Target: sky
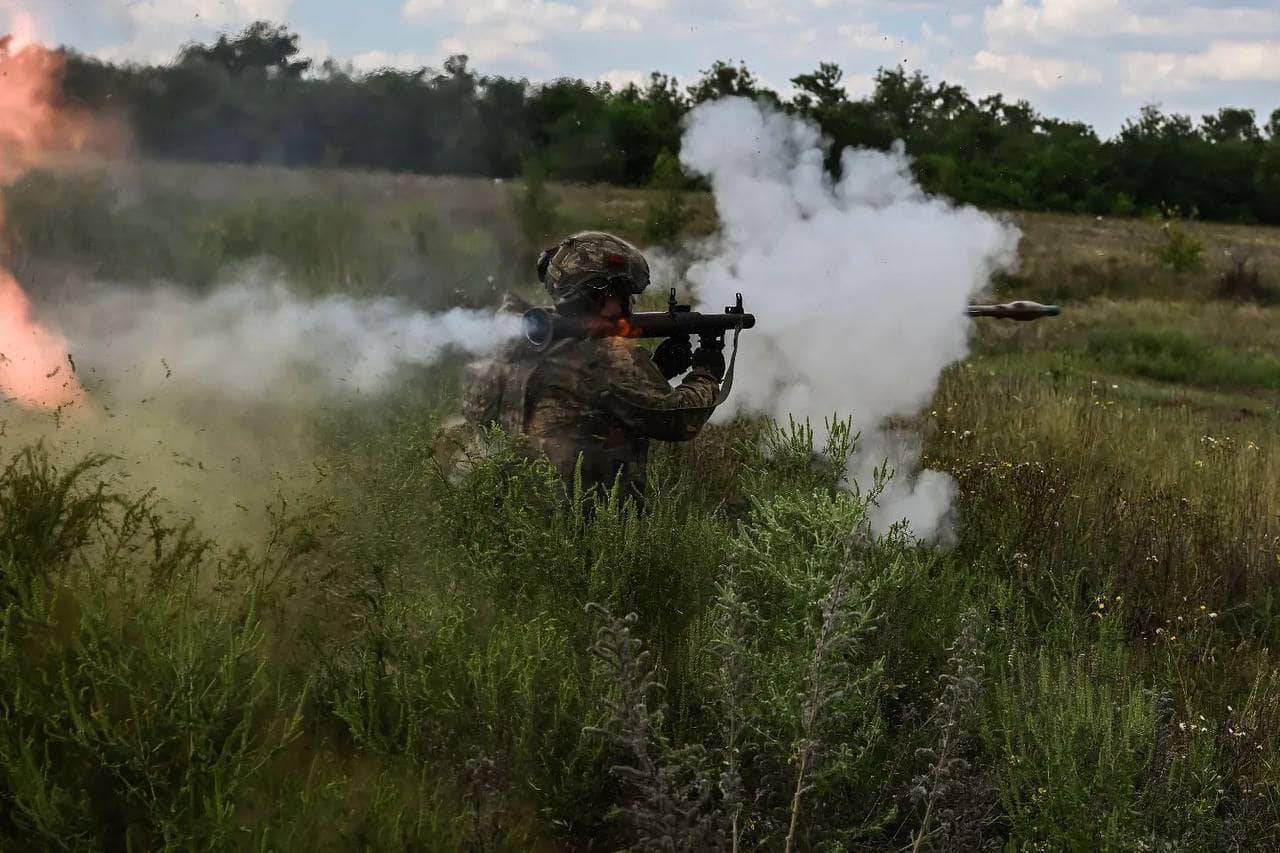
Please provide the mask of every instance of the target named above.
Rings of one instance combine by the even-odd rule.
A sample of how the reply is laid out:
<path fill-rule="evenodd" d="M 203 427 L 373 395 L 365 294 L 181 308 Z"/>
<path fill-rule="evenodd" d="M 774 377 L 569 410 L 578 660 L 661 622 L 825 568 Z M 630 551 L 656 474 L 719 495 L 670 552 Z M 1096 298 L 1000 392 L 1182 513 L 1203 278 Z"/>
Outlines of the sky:
<path fill-rule="evenodd" d="M 1261 124 L 1280 104 L 1280 0 L 881 0 L 320 0 L 0 0 L 0 23 L 20 12 L 31 16 L 38 38 L 106 59 L 156 63 L 171 62 L 183 42 L 206 41 L 258 19 L 284 23 L 300 35 L 304 53 L 316 59 L 332 57 L 357 69 L 440 67 L 447 56 L 465 52 L 476 70 L 541 81 L 566 76 L 624 84 L 658 70 L 689 84 L 715 60 L 743 61 L 765 84 L 786 95 L 792 78 L 828 60 L 842 66 L 850 95 L 866 95 L 876 69 L 898 64 L 965 87 L 974 97 L 994 92 L 1029 100 L 1042 114 L 1086 122 L 1108 137 L 1148 102 L 1198 118 L 1225 105 L 1254 108 Z"/>

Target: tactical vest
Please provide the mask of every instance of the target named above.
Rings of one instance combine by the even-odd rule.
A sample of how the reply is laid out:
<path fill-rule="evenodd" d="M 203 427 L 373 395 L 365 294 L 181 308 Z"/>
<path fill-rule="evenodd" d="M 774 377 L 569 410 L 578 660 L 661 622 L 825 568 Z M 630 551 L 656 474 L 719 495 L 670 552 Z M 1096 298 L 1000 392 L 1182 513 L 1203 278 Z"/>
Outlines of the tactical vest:
<path fill-rule="evenodd" d="M 496 423 L 510 435 L 521 435 L 525 430 L 529 413 L 528 389 L 530 378 L 540 365 L 545 353 L 536 352 L 523 342 L 512 346 L 489 361 L 472 366 L 463 397 L 463 416 L 470 422 L 477 425 Z"/>

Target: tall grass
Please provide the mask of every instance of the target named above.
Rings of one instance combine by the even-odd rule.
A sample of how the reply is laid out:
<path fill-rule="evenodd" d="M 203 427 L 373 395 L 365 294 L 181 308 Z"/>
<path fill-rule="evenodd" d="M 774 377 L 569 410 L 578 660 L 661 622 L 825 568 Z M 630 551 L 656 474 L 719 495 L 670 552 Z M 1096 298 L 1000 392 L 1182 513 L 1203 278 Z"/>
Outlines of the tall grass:
<path fill-rule="evenodd" d="M 93 456 L 68 465 L 59 449 L 0 439 L 0 847 L 20 849 L 993 849 L 1272 849 L 1280 844 L 1280 686 L 1272 647 L 1280 640 L 1277 546 L 1280 506 L 1270 309 L 1128 298 L 1082 302 L 1056 324 L 984 328 L 974 357 L 948 371 L 930 408 L 920 416 L 928 463 L 951 472 L 960 485 L 956 547 L 942 552 L 866 530 L 876 491 L 856 492 L 844 479 L 855 438 L 837 417 L 818 447 L 812 425 L 739 420 L 655 453 L 644 510 L 613 496 L 586 512 L 543 462 L 529 461 L 507 435 L 460 435 L 447 420 L 455 392 L 451 369 L 375 404 L 318 415 L 313 430 L 325 479 L 264 516 L 268 532 L 254 548 L 214 542 Z M 457 283 L 420 297 L 443 304 L 487 300 L 487 263 L 508 250 L 497 232 L 454 227 L 432 205 L 401 199 L 371 215 L 340 194 L 318 203 L 285 196 L 198 201 L 180 194 L 133 204 L 92 183 L 62 199 L 33 192 L 16 206 L 21 258 L 100 264 L 103 277 L 139 273 L 206 286 L 229 259 L 269 256 L 314 290 L 410 287 L 413 259 L 454 258 L 437 269 Z M 121 250 L 133 226 L 173 248 L 139 258 Z M 585 190 L 563 189 L 565 217 L 592 210 Z M 70 232 L 43 226 L 87 204 Z M 642 227 L 643 207 L 610 214 Z"/>
<path fill-rule="evenodd" d="M 496 238 L 494 230 L 445 217 L 432 197 L 369 201 L 354 194 L 287 194 L 262 185 L 214 202 L 197 198 L 190 190 L 144 181 L 126 192 L 102 174 L 58 176 L 36 171 L 4 189 L 6 232 L 19 278 L 37 295 L 71 275 L 128 283 L 166 282 L 206 290 L 247 263 L 272 264 L 301 292 L 318 295 L 340 292 L 397 295 L 430 309 L 495 303 L 502 290 L 510 285 L 511 258 L 524 256 L 523 248 Z"/>
<path fill-rule="evenodd" d="M 1038 550 L 1012 521 L 1044 481 L 1002 479 L 998 493 L 973 492 L 977 468 L 963 479 L 981 512 L 1004 494 L 1000 534 L 967 517 L 960 548 L 944 556 L 864 532 L 868 500 L 839 484 L 841 442 L 826 456 L 803 424 L 732 442 L 727 461 L 748 485 L 747 505 L 729 507 L 664 456 L 645 513 L 612 502 L 583 517 L 545 464 L 527 462 L 501 434 L 460 449 L 439 428 L 420 421 L 341 443 L 344 462 L 329 496 L 337 524 L 281 517 L 273 538 L 321 545 L 224 554 L 147 503 L 96 479 L 97 459 L 60 473 L 39 448 L 19 451 L 0 479 L 7 526 L 4 668 L 3 837 L 95 846 L 302 844 L 386 848 L 439 843 L 504 848 L 581 845 L 679 847 L 881 848 L 914 840 L 1067 844 L 1096 836 L 1118 847 L 1164 839 L 1182 844 L 1272 837 L 1277 708 L 1258 624 L 1182 603 L 1177 638 L 1153 632 L 1149 602 L 1177 605 L 1122 573 L 1074 569 L 1064 539 Z M 946 649 L 967 630 L 965 672 L 986 673 L 954 723 L 938 723 L 936 678 L 955 669 Z M 1176 563 L 1170 581 L 1187 591 L 1199 568 Z M 922 778 L 936 797 L 910 796 Z M 1155 522 L 1165 537 L 1184 522 Z"/>

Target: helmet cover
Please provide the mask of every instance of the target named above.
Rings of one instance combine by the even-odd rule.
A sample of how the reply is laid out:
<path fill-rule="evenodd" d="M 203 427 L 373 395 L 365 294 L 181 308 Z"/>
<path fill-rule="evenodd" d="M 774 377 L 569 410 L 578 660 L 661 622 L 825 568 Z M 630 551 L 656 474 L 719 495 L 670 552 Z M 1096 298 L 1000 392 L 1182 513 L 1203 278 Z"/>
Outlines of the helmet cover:
<path fill-rule="evenodd" d="M 571 301 L 590 291 L 617 288 L 631 294 L 639 294 L 648 286 L 650 279 L 649 267 L 641 252 L 628 242 L 608 233 L 596 231 L 585 231 L 567 237 L 556 246 L 543 252 L 538 264 L 539 276 L 547 292 L 556 303 Z"/>

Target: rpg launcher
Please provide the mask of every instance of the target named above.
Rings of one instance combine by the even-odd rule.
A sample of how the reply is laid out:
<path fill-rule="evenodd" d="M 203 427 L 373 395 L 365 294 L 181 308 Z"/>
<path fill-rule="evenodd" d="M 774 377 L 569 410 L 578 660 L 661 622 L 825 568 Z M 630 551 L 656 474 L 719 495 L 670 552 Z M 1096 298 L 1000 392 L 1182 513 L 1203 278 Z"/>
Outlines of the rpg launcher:
<path fill-rule="evenodd" d="M 564 316 L 546 308 L 532 308 L 523 314 L 523 330 L 528 343 L 537 351 L 544 350 L 557 340 L 613 337 L 636 338 L 664 338 L 698 335 L 703 345 L 718 341 L 722 345 L 725 332 L 753 328 L 756 321 L 754 315 L 744 312 L 742 294 L 737 294 L 736 305 L 727 307 L 721 315 L 694 312 L 689 305 L 678 304 L 675 290 L 671 289 L 666 311 L 633 313 L 625 317 L 608 319 L 591 316 Z"/>
<path fill-rule="evenodd" d="M 1031 301 L 1016 301 L 1012 303 L 984 305 L 971 305 L 966 309 L 967 316 L 974 317 L 985 317 L 1009 319 L 1019 321 L 1029 321 L 1047 317 L 1059 316 L 1060 310 L 1057 305 L 1046 305 Z"/>
<path fill-rule="evenodd" d="M 755 325 L 755 316 L 744 311 L 742 295 L 737 293 L 736 305 L 726 307 L 722 314 L 709 314 L 692 311 L 691 306 L 679 303 L 672 288 L 666 311 L 633 313 L 627 317 L 608 319 L 592 316 L 565 316 L 547 308 L 531 308 L 522 315 L 523 329 L 527 341 L 537 351 L 545 350 L 556 340 L 613 337 L 636 338 L 666 338 L 697 335 L 705 342 L 722 341 L 726 332 L 739 329 L 752 329 Z M 1060 315 L 1060 307 L 1029 301 L 1016 301 L 1011 303 L 967 306 L 966 316 L 1028 321 Z"/>

